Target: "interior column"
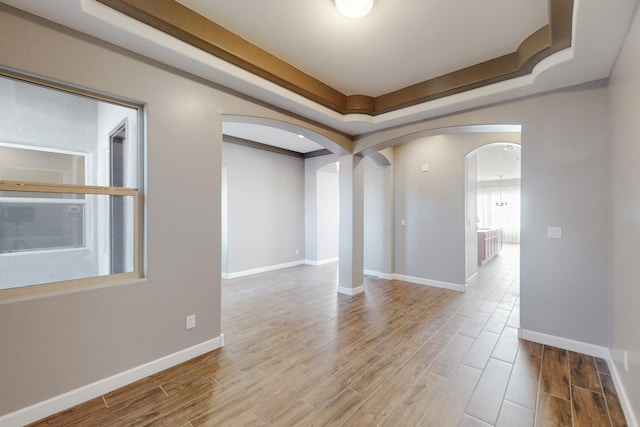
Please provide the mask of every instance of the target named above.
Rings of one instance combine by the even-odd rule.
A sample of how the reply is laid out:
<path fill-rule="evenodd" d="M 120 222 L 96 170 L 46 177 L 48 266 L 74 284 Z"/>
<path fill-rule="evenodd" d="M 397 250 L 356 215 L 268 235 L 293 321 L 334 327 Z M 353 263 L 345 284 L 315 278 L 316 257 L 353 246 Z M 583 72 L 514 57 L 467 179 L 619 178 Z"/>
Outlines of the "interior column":
<path fill-rule="evenodd" d="M 339 162 L 340 217 L 339 224 L 339 274 L 338 293 L 353 295 L 364 292 L 363 262 L 364 252 L 363 244 L 364 232 L 363 224 L 364 186 L 364 164 L 363 157 L 358 155 L 346 155 L 340 157 Z"/>

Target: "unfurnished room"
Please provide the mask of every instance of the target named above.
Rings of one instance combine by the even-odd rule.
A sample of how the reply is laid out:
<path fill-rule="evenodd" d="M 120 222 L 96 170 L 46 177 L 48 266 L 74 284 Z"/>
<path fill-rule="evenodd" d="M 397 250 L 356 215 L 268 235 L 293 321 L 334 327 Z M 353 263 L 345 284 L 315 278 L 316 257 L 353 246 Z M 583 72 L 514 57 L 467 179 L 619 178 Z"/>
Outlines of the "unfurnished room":
<path fill-rule="evenodd" d="M 640 140 L 636 117 L 640 107 L 640 1 L 542 0 L 464 2 L 456 0 L 284 0 L 268 2 L 245 0 L 0 0 L 0 426 L 366 426 L 455 427 L 640 426 L 640 293 L 635 266 L 640 235 Z"/>

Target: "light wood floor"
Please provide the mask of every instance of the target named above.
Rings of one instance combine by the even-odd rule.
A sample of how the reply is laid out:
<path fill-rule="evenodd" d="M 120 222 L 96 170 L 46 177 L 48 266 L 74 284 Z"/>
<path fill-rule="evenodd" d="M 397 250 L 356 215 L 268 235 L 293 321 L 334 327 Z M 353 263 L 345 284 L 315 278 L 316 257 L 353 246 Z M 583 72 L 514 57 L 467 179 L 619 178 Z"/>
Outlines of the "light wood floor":
<path fill-rule="evenodd" d="M 227 346 L 36 423 L 36 425 L 120 426 L 326 426 L 574 426 L 626 426 L 625 420 L 605 360 L 517 339 L 519 313 L 518 252 L 507 246 L 501 255 L 482 268 L 478 283 L 465 294 L 396 281 L 366 277 L 366 294 L 353 297 L 336 295 L 337 265 L 297 267 L 224 282 L 223 287 L 223 327 Z"/>

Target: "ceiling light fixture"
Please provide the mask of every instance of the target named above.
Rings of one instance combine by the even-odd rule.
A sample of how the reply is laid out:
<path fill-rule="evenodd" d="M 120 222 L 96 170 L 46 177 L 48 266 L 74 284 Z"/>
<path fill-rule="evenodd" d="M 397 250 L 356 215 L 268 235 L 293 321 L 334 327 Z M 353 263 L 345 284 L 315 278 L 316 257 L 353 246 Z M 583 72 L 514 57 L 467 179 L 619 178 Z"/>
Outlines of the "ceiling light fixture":
<path fill-rule="evenodd" d="M 340 13 L 347 17 L 357 19 L 366 16 L 372 9 L 374 4 L 374 0 L 333 0 L 336 6 Z"/>

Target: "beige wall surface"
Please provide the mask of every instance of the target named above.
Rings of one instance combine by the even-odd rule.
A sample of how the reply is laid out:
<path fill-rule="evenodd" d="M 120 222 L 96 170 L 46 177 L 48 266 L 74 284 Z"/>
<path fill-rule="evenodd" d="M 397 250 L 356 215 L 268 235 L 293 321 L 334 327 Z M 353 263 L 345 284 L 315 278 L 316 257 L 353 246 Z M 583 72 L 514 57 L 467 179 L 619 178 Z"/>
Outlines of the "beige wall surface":
<path fill-rule="evenodd" d="M 638 243 L 640 239 L 640 169 L 638 165 L 640 158 L 640 130 L 638 124 L 638 113 L 640 109 L 640 19 L 637 12 L 635 18 L 622 51 L 612 74 L 610 82 L 610 92 L 613 195 L 613 243 L 612 247 L 613 281 L 610 297 L 610 345 L 615 363 L 635 413 L 640 416 L 640 334 L 638 330 L 640 323 L 640 311 L 637 306 L 640 301 L 640 286 L 638 280 Z M 629 372 L 624 368 L 624 352 L 627 352 Z"/>

